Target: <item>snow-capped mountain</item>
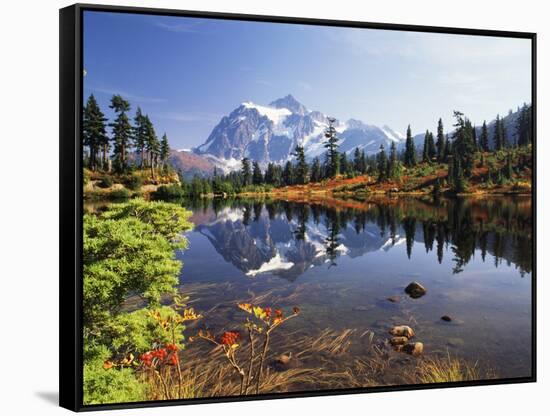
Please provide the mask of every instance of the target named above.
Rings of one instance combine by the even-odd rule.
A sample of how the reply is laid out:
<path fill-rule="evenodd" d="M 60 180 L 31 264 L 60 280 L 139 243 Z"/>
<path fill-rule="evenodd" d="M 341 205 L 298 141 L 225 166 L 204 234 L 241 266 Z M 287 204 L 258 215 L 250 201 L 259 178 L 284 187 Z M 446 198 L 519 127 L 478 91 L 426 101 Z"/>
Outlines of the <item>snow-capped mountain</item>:
<path fill-rule="evenodd" d="M 268 162 L 283 163 L 292 158 L 292 154 L 296 145 L 303 145 L 308 160 L 325 153 L 325 141 L 324 132 L 328 125 L 327 116 L 319 111 L 311 111 L 289 94 L 272 102 L 268 105 L 261 105 L 250 102 L 244 102 L 216 125 L 204 144 L 194 149 L 195 153 L 203 156 L 215 165 L 227 171 L 240 167 L 240 162 L 245 156 L 265 166 Z M 336 121 L 336 128 L 340 139 L 339 150 L 351 153 L 358 147 L 368 154 L 376 153 L 382 143 L 386 148 L 393 142 L 400 144 L 404 143 L 404 137 L 387 126 L 379 127 L 367 124 L 359 120 L 351 119 L 346 122 Z"/>

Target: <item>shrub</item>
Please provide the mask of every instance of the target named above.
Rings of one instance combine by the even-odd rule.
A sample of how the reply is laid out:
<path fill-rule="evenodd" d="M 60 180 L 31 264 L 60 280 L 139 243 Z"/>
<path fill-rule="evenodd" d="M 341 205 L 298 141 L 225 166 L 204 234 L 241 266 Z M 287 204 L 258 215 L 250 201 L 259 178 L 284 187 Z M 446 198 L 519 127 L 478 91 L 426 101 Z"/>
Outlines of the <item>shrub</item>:
<path fill-rule="evenodd" d="M 109 199 L 116 200 L 122 200 L 129 199 L 130 197 L 130 193 L 128 189 L 124 188 L 118 188 L 120 189 L 115 189 L 111 191 L 108 195 Z"/>
<path fill-rule="evenodd" d="M 103 347 L 94 352 L 95 358 L 85 361 L 84 367 L 83 400 L 85 404 L 122 403 L 129 402 L 142 401 L 147 399 L 147 385 L 142 383 L 137 379 L 134 371 L 130 368 L 104 369 L 104 363 L 109 357 L 110 353 L 107 348 Z"/>
<path fill-rule="evenodd" d="M 182 187 L 176 184 L 170 185 L 163 185 L 158 187 L 156 191 L 151 194 L 152 199 L 161 200 L 177 199 L 181 198 L 185 196 L 185 192 Z"/>
<path fill-rule="evenodd" d="M 113 184 L 112 178 L 109 176 L 105 176 L 98 182 L 98 186 L 101 188 L 108 188 L 112 186 Z"/>
<path fill-rule="evenodd" d="M 143 178 L 140 176 L 136 175 L 132 175 L 130 176 L 129 176 L 125 183 L 126 185 L 129 189 L 134 191 L 140 189 L 143 184 Z"/>

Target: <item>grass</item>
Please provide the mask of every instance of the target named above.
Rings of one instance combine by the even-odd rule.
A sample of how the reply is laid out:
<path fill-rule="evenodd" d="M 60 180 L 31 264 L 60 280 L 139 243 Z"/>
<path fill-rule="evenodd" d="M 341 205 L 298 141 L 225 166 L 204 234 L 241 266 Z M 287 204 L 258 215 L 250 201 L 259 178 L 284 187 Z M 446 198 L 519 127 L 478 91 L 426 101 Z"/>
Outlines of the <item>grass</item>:
<path fill-rule="evenodd" d="M 452 358 L 448 353 L 445 357 L 433 358 L 428 358 L 419 362 L 415 376 L 415 382 L 424 384 L 435 383 L 458 382 L 480 380 L 495 377 L 488 374 L 481 374 L 476 361 L 473 365 L 463 360 L 456 358 Z"/>

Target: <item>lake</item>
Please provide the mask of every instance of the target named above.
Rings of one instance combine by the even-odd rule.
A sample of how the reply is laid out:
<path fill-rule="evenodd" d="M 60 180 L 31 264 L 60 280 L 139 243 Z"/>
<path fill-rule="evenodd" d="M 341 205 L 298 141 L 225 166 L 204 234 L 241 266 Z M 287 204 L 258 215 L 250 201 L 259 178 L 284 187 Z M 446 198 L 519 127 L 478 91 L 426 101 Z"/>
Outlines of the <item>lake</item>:
<path fill-rule="evenodd" d="M 526 377 L 531 375 L 532 212 L 531 197 L 502 197 L 429 200 L 409 198 L 385 199 L 373 202 L 342 200 L 319 201 L 306 203 L 262 200 L 202 200 L 184 204 L 193 212 L 194 231 L 188 233 L 189 248 L 177 254 L 184 263 L 180 278 L 181 290 L 189 294 L 195 308 L 206 315 L 196 326 L 214 332 L 238 328 L 244 317 L 235 304 L 245 301 L 281 308 L 301 307 L 301 314 L 278 332 L 272 348 L 276 353 L 295 353 L 294 366 L 329 366 L 340 360 L 341 366 L 376 355 L 391 363 L 373 370 L 368 384 L 403 384 L 403 372 L 414 368 L 415 359 L 388 347 L 388 330 L 392 325 L 407 324 L 416 331 L 415 340 L 424 343 L 424 357 L 449 356 L 467 361 L 488 377 Z M 300 345 L 315 343 L 319 337 L 334 341 L 341 349 L 331 357 L 313 354 L 300 360 Z M 412 280 L 421 283 L 427 290 L 426 295 L 416 299 L 409 297 L 403 290 Z M 451 318 L 450 323 L 440 319 L 445 315 Z"/>

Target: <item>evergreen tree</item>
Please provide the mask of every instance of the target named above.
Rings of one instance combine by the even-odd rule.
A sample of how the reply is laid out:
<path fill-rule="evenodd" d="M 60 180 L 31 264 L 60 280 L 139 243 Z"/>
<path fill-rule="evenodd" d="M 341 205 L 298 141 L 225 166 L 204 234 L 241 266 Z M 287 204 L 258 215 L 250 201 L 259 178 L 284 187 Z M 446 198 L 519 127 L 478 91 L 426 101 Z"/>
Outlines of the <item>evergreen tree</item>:
<path fill-rule="evenodd" d="M 387 175 L 388 179 L 393 180 L 399 180 L 401 173 L 401 167 L 398 156 L 395 142 L 392 141 L 390 149 L 390 154 L 387 171 Z"/>
<path fill-rule="evenodd" d="M 270 162 L 267 167 L 265 175 L 265 183 L 272 185 L 277 187 L 281 185 L 281 173 L 278 166 L 273 163 Z"/>
<path fill-rule="evenodd" d="M 314 157 L 311 167 L 311 181 L 314 182 L 319 182 L 322 178 L 321 166 L 320 161 L 318 157 Z"/>
<path fill-rule="evenodd" d="M 517 142 L 519 146 L 525 146 L 531 143 L 532 140 L 531 136 L 532 124 L 532 113 L 531 106 L 524 104 L 522 108 L 519 111 L 519 113 L 516 126 Z"/>
<path fill-rule="evenodd" d="M 365 174 L 367 171 L 367 165 L 365 152 L 364 148 L 361 152 L 360 163 L 360 172 L 361 174 Z"/>
<path fill-rule="evenodd" d="M 502 123 L 499 115 L 497 114 L 494 127 L 494 146 L 495 150 L 500 150 L 504 147 L 503 136 Z"/>
<path fill-rule="evenodd" d="M 114 95 L 111 99 L 110 107 L 117 115 L 113 123 L 109 124 L 112 128 L 113 154 L 115 161 L 115 168 L 120 172 L 124 171 L 127 166 L 127 162 L 126 158 L 127 152 L 130 146 L 130 141 L 132 137 L 132 128 L 126 113 L 130 110 L 130 104 L 119 95 Z"/>
<path fill-rule="evenodd" d="M 353 167 L 354 171 L 358 173 L 362 173 L 361 164 L 361 152 L 359 148 L 357 147 L 356 146 L 354 153 L 353 163 Z"/>
<path fill-rule="evenodd" d="M 472 136 L 472 140 L 474 147 L 474 149 L 478 149 L 479 148 L 479 144 L 477 138 L 476 128 L 474 124 L 472 127 L 472 133 L 471 131 Z"/>
<path fill-rule="evenodd" d="M 99 152 L 103 151 L 102 163 L 105 167 L 107 161 L 108 141 L 108 137 L 106 133 L 106 119 L 99 106 L 95 98 L 92 93 L 89 97 L 83 111 L 83 145 L 88 146 L 89 150 L 89 158 L 90 168 L 94 170 L 98 167 L 98 162 Z"/>
<path fill-rule="evenodd" d="M 253 164 L 252 183 L 255 185 L 261 185 L 263 182 L 263 175 L 258 162 L 254 160 Z"/>
<path fill-rule="evenodd" d="M 385 152 L 384 146 L 381 144 L 380 146 L 380 150 L 377 156 L 377 160 L 378 180 L 380 182 L 387 180 L 388 164 L 387 156 Z"/>
<path fill-rule="evenodd" d="M 444 129 L 441 117 L 438 122 L 437 131 L 437 158 L 439 162 L 443 162 L 445 161 L 446 141 L 444 133 Z"/>
<path fill-rule="evenodd" d="M 470 121 L 464 117 L 464 114 L 458 111 L 454 111 L 454 116 L 456 120 L 454 125 L 455 129 L 452 148 L 454 165 L 460 167 L 461 173 L 467 177 L 471 175 L 473 169 L 475 148 L 473 143 L 472 130 L 472 126 Z"/>
<path fill-rule="evenodd" d="M 412 136 L 410 124 L 407 129 L 406 143 L 405 147 L 404 162 L 407 167 L 411 167 L 415 166 L 417 162 L 416 157 L 416 151 L 414 143 L 414 140 Z"/>
<path fill-rule="evenodd" d="M 432 132 L 429 133 L 428 146 L 428 154 L 430 161 L 437 158 L 437 152 L 433 134 Z"/>
<path fill-rule="evenodd" d="M 334 125 L 337 119 L 332 118 L 328 118 L 329 125 L 325 131 L 325 137 L 327 140 L 324 146 L 327 150 L 327 176 L 331 177 L 335 177 L 339 174 L 340 170 L 340 159 L 338 149 L 338 142 L 339 140 L 336 134 L 336 129 Z"/>
<path fill-rule="evenodd" d="M 434 141 L 433 136 L 433 134 L 427 130 L 426 130 L 423 147 L 423 162 L 431 162 L 432 158 L 436 157 L 436 150 Z"/>
<path fill-rule="evenodd" d="M 287 161 L 284 168 L 282 175 L 283 182 L 286 186 L 293 185 L 295 180 L 294 169 L 292 163 L 289 161 Z"/>
<path fill-rule="evenodd" d="M 149 167 L 151 171 L 151 175 L 154 179 L 155 175 L 155 170 L 158 160 L 160 152 L 160 144 L 157 137 L 153 124 L 150 119 L 147 115 L 145 115 L 146 135 L 146 149 L 148 156 L 148 161 Z"/>
<path fill-rule="evenodd" d="M 351 175 L 353 170 L 353 166 L 351 162 L 347 160 L 347 156 L 345 152 L 340 153 L 340 170 L 342 174 Z"/>
<path fill-rule="evenodd" d="M 489 151 L 489 143 L 488 130 L 487 125 L 485 120 L 481 128 L 481 132 L 479 144 L 482 151 Z"/>
<path fill-rule="evenodd" d="M 160 146 L 160 159 L 163 169 L 166 167 L 166 162 L 167 162 L 170 155 L 170 149 L 166 133 L 164 133 L 161 139 Z M 214 172 L 214 176 L 216 176 L 216 172 Z"/>
<path fill-rule="evenodd" d="M 428 147 L 429 146 L 428 144 L 430 132 L 427 130 L 426 129 L 423 146 L 422 161 L 424 162 L 428 162 L 430 161 Z"/>
<path fill-rule="evenodd" d="M 241 168 L 242 184 L 243 186 L 247 186 L 251 184 L 252 182 L 252 173 L 249 159 L 245 157 L 245 158 L 242 159 L 241 164 Z"/>
<path fill-rule="evenodd" d="M 145 163 L 145 150 L 147 145 L 148 137 L 148 128 L 146 118 L 143 114 L 140 107 L 138 107 L 134 118 L 133 137 L 133 143 L 135 148 L 140 156 L 140 165 L 143 170 Z"/>
<path fill-rule="evenodd" d="M 305 184 L 309 182 L 309 167 L 307 163 L 303 146 L 297 145 L 295 148 L 293 155 L 296 159 L 295 177 L 296 183 L 301 184 Z"/>
<path fill-rule="evenodd" d="M 512 155 L 509 151 L 506 158 L 506 162 L 504 176 L 507 178 L 505 179 L 511 180 L 513 177 Z"/>

